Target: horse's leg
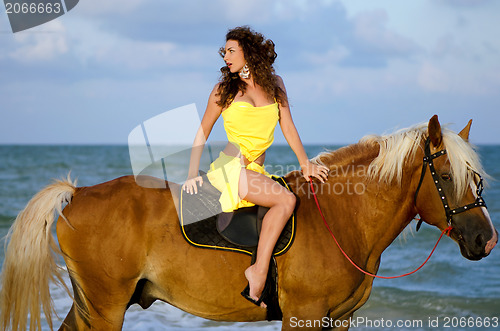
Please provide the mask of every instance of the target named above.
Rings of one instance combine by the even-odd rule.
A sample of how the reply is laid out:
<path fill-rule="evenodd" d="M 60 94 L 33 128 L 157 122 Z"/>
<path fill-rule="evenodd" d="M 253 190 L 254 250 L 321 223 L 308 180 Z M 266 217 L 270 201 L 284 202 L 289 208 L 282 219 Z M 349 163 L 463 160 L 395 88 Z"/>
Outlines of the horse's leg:
<path fill-rule="evenodd" d="M 62 324 L 59 329 L 59 331 L 67 331 L 82 330 L 89 327 L 84 323 L 82 319 L 77 318 L 78 313 L 74 303 Z"/>
<path fill-rule="evenodd" d="M 282 331 L 297 330 L 322 330 L 324 323 L 324 319 L 328 312 L 325 302 L 321 301 L 303 300 L 299 301 L 296 296 L 293 298 L 284 296 L 286 297 L 282 297 L 286 302 L 285 304 L 287 308 L 283 310 L 282 327 Z"/>
<path fill-rule="evenodd" d="M 106 277 L 106 272 L 95 269 L 88 269 L 80 268 L 77 273 L 73 271 L 71 262 L 67 261 L 70 272 L 75 301 L 65 319 L 59 330 L 121 330 L 123 323 L 126 310 L 135 289 L 136 281 L 132 279 L 128 281 L 118 280 L 113 277 Z"/>
<path fill-rule="evenodd" d="M 346 331 L 348 330 L 351 323 L 353 317 L 353 313 L 349 314 L 344 317 L 337 320 L 341 323 L 339 323 L 340 326 L 336 328 L 335 328 L 332 330 L 339 331 Z"/>
<path fill-rule="evenodd" d="M 347 331 L 350 327 L 353 315 L 353 313 L 349 313 L 342 317 L 335 320 L 331 319 L 328 320 L 328 327 L 323 328 L 323 330 L 342 331 Z"/>
<path fill-rule="evenodd" d="M 292 286 L 289 293 L 282 293 L 280 296 L 280 305 L 283 310 L 282 330 L 296 330 L 304 325 L 308 326 L 313 325 L 307 330 L 328 330 L 343 331 L 348 330 L 351 325 L 353 314 L 358 309 L 366 302 L 370 292 L 370 288 L 362 289 L 355 293 L 354 298 L 338 300 L 344 304 L 332 310 L 331 304 L 320 300 L 315 302 L 313 298 L 321 297 L 318 293 L 308 293 L 302 292 L 297 288 Z M 325 281 L 319 281 L 322 285 Z M 338 292 L 343 291 L 340 288 Z"/>
<path fill-rule="evenodd" d="M 327 316 L 324 306 L 318 303 L 312 303 L 306 306 L 298 306 L 293 308 L 295 309 L 285 312 L 282 321 L 282 331 L 302 329 L 313 330 L 323 330 L 346 331 L 348 330 L 351 322 L 352 314 L 349 314 L 335 320 Z"/>
<path fill-rule="evenodd" d="M 103 280 L 96 281 L 92 280 L 87 281 L 80 279 L 77 284 L 72 276 L 74 298 L 75 300 L 65 319 L 60 327 L 59 331 L 91 330 L 121 330 L 125 314 L 133 287 L 131 283 L 127 292 L 127 286 L 123 286 L 114 282 L 108 282 L 106 285 L 97 283 Z M 117 294 L 123 290 L 123 295 Z"/>
<path fill-rule="evenodd" d="M 124 311 L 116 310 L 114 314 L 115 318 L 114 320 L 108 319 L 110 315 L 108 311 L 106 316 L 99 316 L 99 318 L 91 317 L 92 324 L 93 325 L 89 326 L 84 319 L 82 319 L 75 306 L 73 305 L 61 326 L 60 325 L 59 331 L 65 331 L 88 330 L 121 330 L 123 322 Z"/>

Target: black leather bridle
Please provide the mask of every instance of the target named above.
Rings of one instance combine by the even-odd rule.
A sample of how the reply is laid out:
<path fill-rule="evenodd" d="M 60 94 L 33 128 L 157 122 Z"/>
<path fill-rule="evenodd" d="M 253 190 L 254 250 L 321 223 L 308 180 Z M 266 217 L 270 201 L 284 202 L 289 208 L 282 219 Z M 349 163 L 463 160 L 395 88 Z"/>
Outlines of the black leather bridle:
<path fill-rule="evenodd" d="M 479 181 L 477 185 L 477 196 L 475 202 L 458 208 L 452 209 L 449 206 L 448 199 L 447 199 L 440 183 L 439 176 L 435 169 L 433 160 L 439 157 L 447 154 L 446 148 L 436 153 L 431 154 L 430 149 L 430 138 L 427 138 L 425 145 L 422 170 L 420 179 L 414 198 L 414 203 L 416 204 L 418 194 L 424 179 L 427 167 L 428 166 L 435 185 L 442 202 L 446 215 L 447 221 L 449 226 L 452 226 L 453 216 L 477 207 L 486 207 L 485 201 L 482 197 L 483 188 L 483 179 L 477 172 L 473 172 L 479 177 Z M 417 224 L 416 230 L 419 230 L 423 221 L 422 217 Z"/>

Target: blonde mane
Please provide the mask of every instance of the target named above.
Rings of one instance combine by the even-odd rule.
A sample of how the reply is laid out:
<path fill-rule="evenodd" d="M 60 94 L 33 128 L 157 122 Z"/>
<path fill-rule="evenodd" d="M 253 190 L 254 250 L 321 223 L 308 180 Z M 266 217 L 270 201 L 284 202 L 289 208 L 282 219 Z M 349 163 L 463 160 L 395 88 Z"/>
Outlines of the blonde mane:
<path fill-rule="evenodd" d="M 379 136 L 373 135 L 363 137 L 358 144 L 345 147 L 335 151 L 324 152 L 312 159 L 313 162 L 330 166 L 347 154 L 351 154 L 350 159 L 354 159 L 354 154 L 359 153 L 378 146 L 378 154 L 369 165 L 366 173 L 368 180 L 377 181 L 384 184 L 401 183 L 404 165 L 408 162 L 414 163 L 417 150 L 422 147 L 422 143 L 428 136 L 427 129 L 429 123 L 422 123 L 410 128 L 403 129 L 391 134 Z M 469 187 L 475 187 L 475 171 L 485 178 L 489 178 L 483 169 L 474 146 L 462 139 L 459 135 L 443 126 L 442 131 L 443 143 L 447 151 L 447 156 L 450 162 L 451 173 L 457 197 L 461 198 Z"/>

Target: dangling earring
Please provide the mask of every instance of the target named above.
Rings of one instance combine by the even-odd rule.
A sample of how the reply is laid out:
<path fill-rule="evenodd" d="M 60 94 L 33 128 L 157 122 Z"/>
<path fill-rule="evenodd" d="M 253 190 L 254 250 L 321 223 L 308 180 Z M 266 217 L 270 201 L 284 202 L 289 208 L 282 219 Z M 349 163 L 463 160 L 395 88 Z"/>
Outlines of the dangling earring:
<path fill-rule="evenodd" d="M 243 79 L 248 79 L 250 76 L 250 71 L 247 63 L 246 63 L 239 73 L 239 76 Z"/>

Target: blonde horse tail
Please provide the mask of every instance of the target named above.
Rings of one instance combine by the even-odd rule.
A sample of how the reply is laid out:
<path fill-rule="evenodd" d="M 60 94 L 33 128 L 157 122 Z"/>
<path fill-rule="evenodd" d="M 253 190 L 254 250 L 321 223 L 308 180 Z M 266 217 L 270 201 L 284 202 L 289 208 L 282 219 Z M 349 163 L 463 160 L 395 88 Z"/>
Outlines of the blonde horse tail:
<path fill-rule="evenodd" d="M 57 253 L 60 253 L 51 230 L 52 226 L 55 221 L 55 210 L 69 223 L 62 213 L 62 207 L 65 202 L 70 202 L 76 188 L 76 181 L 71 181 L 69 174 L 66 179 L 54 182 L 35 195 L 18 215 L 7 236 L 9 243 L 6 249 L 5 258 L 1 277 L 0 300 L 0 330 L 27 330 L 29 314 L 29 330 L 41 330 L 41 311 L 43 310 L 48 324 L 52 331 L 53 327 L 51 315 L 55 312 L 49 289 L 49 282 L 54 281 L 60 283 L 69 291 L 63 281 L 60 268 L 57 263 Z"/>

